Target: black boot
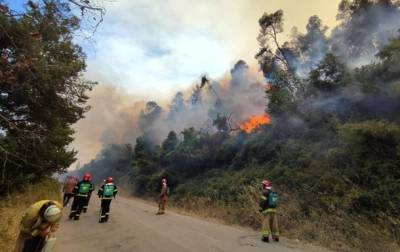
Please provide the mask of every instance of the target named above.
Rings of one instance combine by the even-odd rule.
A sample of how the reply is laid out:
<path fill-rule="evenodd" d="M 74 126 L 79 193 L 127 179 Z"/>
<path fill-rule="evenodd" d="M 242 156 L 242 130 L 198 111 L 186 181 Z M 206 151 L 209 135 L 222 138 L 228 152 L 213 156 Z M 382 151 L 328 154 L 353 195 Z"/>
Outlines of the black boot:
<path fill-rule="evenodd" d="M 79 220 L 80 217 L 78 216 L 74 216 L 74 220 Z"/>
<path fill-rule="evenodd" d="M 267 242 L 268 244 L 269 240 L 269 237 L 265 236 L 263 236 L 262 239 L 263 242 Z"/>
<path fill-rule="evenodd" d="M 277 242 L 279 242 L 279 237 L 275 237 L 274 240 Z"/>

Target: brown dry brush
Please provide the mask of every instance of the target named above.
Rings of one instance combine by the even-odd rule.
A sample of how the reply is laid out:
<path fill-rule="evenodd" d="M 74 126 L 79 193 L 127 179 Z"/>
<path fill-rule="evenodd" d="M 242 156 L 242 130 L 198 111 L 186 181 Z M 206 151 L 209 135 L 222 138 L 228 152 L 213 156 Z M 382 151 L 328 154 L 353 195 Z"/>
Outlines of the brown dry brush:
<path fill-rule="evenodd" d="M 364 216 L 349 216 L 343 213 L 330 214 L 326 213 L 321 213 L 318 209 L 314 209 L 306 216 L 302 208 L 302 202 L 298 200 L 299 196 L 295 193 L 288 190 L 285 192 L 280 191 L 280 205 L 278 213 L 278 217 L 281 234 L 285 237 L 319 245 L 338 251 L 399 251 L 399 246 L 390 238 L 394 232 L 391 229 L 393 223 L 389 224 L 387 219 L 382 219 L 374 224 L 369 219 Z M 172 198 L 171 206 L 182 210 L 187 213 L 222 222 L 231 225 L 238 225 L 250 228 L 257 231 L 261 229 L 261 222 L 263 217 L 258 211 L 259 188 L 252 186 L 247 186 L 239 196 L 239 203 L 228 203 L 221 200 L 215 200 L 210 197 L 198 197 Z"/>

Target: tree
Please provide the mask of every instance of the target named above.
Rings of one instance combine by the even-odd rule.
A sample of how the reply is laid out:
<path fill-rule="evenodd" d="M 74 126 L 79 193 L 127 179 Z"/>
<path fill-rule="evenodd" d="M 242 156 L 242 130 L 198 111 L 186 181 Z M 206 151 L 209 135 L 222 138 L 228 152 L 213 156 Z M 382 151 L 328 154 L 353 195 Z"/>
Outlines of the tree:
<path fill-rule="evenodd" d="M 167 137 L 163 142 L 162 144 L 162 148 L 163 152 L 169 152 L 175 149 L 178 143 L 178 139 L 176 133 L 174 131 L 170 131 Z"/>
<path fill-rule="evenodd" d="M 324 91 L 328 92 L 336 90 L 341 87 L 343 87 L 347 84 L 349 80 L 349 76 L 348 71 L 345 65 L 336 57 L 332 54 L 328 53 L 323 60 L 318 64 L 317 68 L 310 72 L 310 79 L 311 85 L 320 91 Z"/>
<path fill-rule="evenodd" d="M 184 97 L 182 92 L 177 92 L 174 97 L 171 103 L 170 108 L 169 117 L 172 118 L 173 118 L 178 115 L 182 112 L 185 111 L 185 104 Z"/>
<path fill-rule="evenodd" d="M 314 68 L 324 57 L 328 49 L 329 44 L 326 34 L 328 27 L 323 25 L 321 19 L 315 15 L 310 17 L 306 26 L 306 34 L 300 34 L 295 30 L 292 36 L 291 47 L 294 52 L 295 57 L 296 57 L 295 61 L 297 64 L 296 69 L 298 74 L 303 75 L 308 74 L 310 70 Z"/>
<path fill-rule="evenodd" d="M 189 99 L 189 101 L 192 106 L 192 107 L 196 107 L 198 105 L 202 103 L 202 94 L 201 90 L 202 90 L 200 86 L 198 85 L 196 85 L 193 89 L 192 93 Z"/>
<path fill-rule="evenodd" d="M 260 49 L 256 56 L 261 69 L 273 88 L 267 90 L 268 104 L 268 110 L 272 113 L 281 113 L 289 108 L 292 108 L 293 103 L 296 99 L 296 95 L 301 87 L 301 83 L 296 76 L 296 71 L 297 59 L 296 50 L 292 49 L 292 43 L 286 42 L 281 46 L 278 40 L 278 34 L 283 32 L 283 11 L 279 10 L 271 14 L 264 13 L 263 16 L 259 19 L 260 31 L 258 38 Z"/>
<path fill-rule="evenodd" d="M 133 167 L 132 180 L 135 186 L 136 193 L 140 195 L 144 194 L 147 190 L 148 185 L 151 180 L 152 176 L 158 169 L 157 162 L 158 156 L 153 152 L 148 144 L 145 140 L 141 138 L 137 138 L 136 143 L 134 150 L 133 157 Z"/>
<path fill-rule="evenodd" d="M 228 122 L 228 118 L 226 116 L 222 116 L 219 114 L 217 114 L 217 116 L 213 121 L 213 126 L 215 126 L 220 133 L 224 132 L 224 133 L 228 132 L 229 128 Z"/>
<path fill-rule="evenodd" d="M 150 101 L 146 103 L 145 109 L 143 109 L 140 113 L 138 124 L 140 128 L 144 131 L 147 131 L 151 129 L 151 127 L 156 120 L 160 117 L 162 113 L 162 109 L 157 103 L 153 101 Z"/>
<path fill-rule="evenodd" d="M 367 60 L 372 60 L 374 55 L 393 37 L 397 34 L 400 17 L 400 2 L 393 0 L 356 0 L 352 1 L 346 0 L 342 0 L 339 6 L 339 11 L 337 17 L 340 23 L 332 32 L 332 40 L 331 47 L 334 53 L 348 59 L 359 61 L 363 63 Z"/>
<path fill-rule="evenodd" d="M 275 12 L 270 14 L 264 13 L 262 17 L 259 20 L 260 32 L 257 38 L 260 46 L 260 50 L 255 56 L 258 61 L 264 74 L 266 78 L 270 78 L 270 73 L 274 71 L 275 68 L 280 67 L 286 70 L 290 70 L 289 62 L 286 54 L 283 47 L 279 44 L 278 39 L 278 34 L 283 32 L 283 10 L 279 10 Z"/>
<path fill-rule="evenodd" d="M 29 1 L 26 12 L 21 16 L 16 16 L 5 6 L 1 4 L 0 21 L 1 32 L 0 37 L 0 88 L 1 92 L 0 107 L 0 127 L 2 134 L 0 141 L 0 146 L 2 173 L 0 184 L 2 192 L 6 192 L 5 187 L 10 189 L 11 181 L 15 184 L 34 180 L 53 173 L 65 171 L 67 167 L 75 161 L 75 151 L 66 148 L 72 141 L 73 130 L 70 126 L 83 117 L 85 112 L 90 108 L 85 105 L 88 98 L 86 93 L 95 83 L 83 79 L 82 74 L 86 67 L 84 54 L 81 48 L 73 42 L 73 34 L 80 26 L 80 20 L 70 12 L 68 5 L 55 1 L 45 1 L 43 5 L 36 5 Z"/>
<path fill-rule="evenodd" d="M 34 0 L 36 1 L 29 0 L 25 0 L 27 6 L 32 9 L 36 9 L 41 8 L 46 5 L 53 3 L 63 7 L 61 11 L 64 15 L 74 13 L 77 17 L 80 12 L 79 19 L 81 20 L 79 29 L 82 30 L 81 35 L 83 35 L 86 39 L 90 39 L 91 37 L 96 31 L 98 27 L 102 22 L 106 11 L 104 7 L 100 4 L 102 1 L 76 0 Z M 2 12 L 6 15 L 10 17 L 19 17 L 28 15 L 26 12 L 22 13 L 18 11 L 11 9 L 4 5 L 0 4 L 0 12 Z"/>

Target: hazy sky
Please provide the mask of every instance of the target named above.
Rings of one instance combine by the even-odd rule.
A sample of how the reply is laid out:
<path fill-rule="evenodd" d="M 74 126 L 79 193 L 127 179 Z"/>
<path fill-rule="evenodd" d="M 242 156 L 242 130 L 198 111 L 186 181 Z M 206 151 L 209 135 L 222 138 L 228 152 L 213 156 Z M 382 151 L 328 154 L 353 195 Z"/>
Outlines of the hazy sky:
<path fill-rule="evenodd" d="M 137 97 L 156 100 L 169 96 L 177 90 L 190 85 L 203 73 L 207 73 L 212 77 L 216 78 L 229 70 L 238 59 L 243 59 L 252 65 L 256 64 L 254 57 L 258 47 L 256 39 L 258 32 L 258 20 L 264 12 L 272 12 L 278 9 L 283 9 L 285 18 L 285 31 L 290 32 L 291 27 L 296 26 L 302 31 L 309 17 L 316 14 L 322 18 L 325 24 L 331 27 L 335 24 L 335 17 L 339 0 L 203 0 L 199 1 L 179 0 L 116 0 L 107 4 L 107 13 L 104 21 L 95 36 L 96 43 L 92 46 L 84 45 L 88 55 L 88 71 L 87 76 L 102 83 L 124 87 Z"/>
<path fill-rule="evenodd" d="M 329 28 L 334 26 L 339 0 L 98 0 L 106 3 L 107 13 L 94 38 L 95 44 L 82 43 L 88 58 L 88 66 L 87 77 L 100 83 L 91 94 L 92 98 L 89 102 L 93 109 L 86 114 L 86 118 L 78 122 L 74 127 L 77 132 L 72 147 L 78 150 L 78 159 L 82 165 L 95 157 L 102 145 L 100 139 L 106 129 L 122 127 L 131 120 L 138 107 L 133 101 L 148 100 L 168 100 L 175 91 L 189 88 L 204 73 L 208 73 L 210 77 L 217 79 L 227 73 L 238 59 L 243 59 L 253 66 L 257 66 L 254 56 L 258 49 L 256 38 L 258 34 L 258 20 L 264 12 L 273 12 L 279 9 L 284 11 L 286 37 L 294 25 L 302 32 L 310 16 L 318 15 Z M 6 0 L 13 8 L 20 9 L 24 0 Z M 118 122 L 109 118 L 115 118 L 117 113 Z"/>
<path fill-rule="evenodd" d="M 107 12 L 104 20 L 94 37 L 95 44 L 82 43 L 88 58 L 88 68 L 87 77 L 93 80 L 97 80 L 102 84 L 107 84 L 122 87 L 139 99 L 156 99 L 168 97 L 177 90 L 191 85 L 201 74 L 206 73 L 215 78 L 227 72 L 238 59 L 243 59 L 251 65 L 256 65 L 254 57 L 258 47 L 256 39 L 258 32 L 258 20 L 264 12 L 272 12 L 280 9 L 284 9 L 285 23 L 285 32 L 289 33 L 292 27 L 297 26 L 302 32 L 308 19 L 312 15 L 319 15 L 327 26 L 334 26 L 337 7 L 340 0 L 160 0 L 97 0 L 98 3 L 104 3 Z M 20 10 L 25 0 L 4 0 L 14 9 Z"/>

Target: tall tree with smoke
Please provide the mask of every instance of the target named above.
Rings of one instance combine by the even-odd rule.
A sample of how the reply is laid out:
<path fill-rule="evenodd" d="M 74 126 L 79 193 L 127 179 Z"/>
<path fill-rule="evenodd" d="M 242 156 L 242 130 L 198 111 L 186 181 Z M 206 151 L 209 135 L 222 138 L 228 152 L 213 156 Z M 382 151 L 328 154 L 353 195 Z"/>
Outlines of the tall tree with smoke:
<path fill-rule="evenodd" d="M 291 68 L 285 48 L 279 43 L 278 38 L 279 33 L 283 32 L 283 10 L 279 10 L 275 12 L 270 14 L 265 13 L 259 20 L 260 29 L 260 33 L 257 39 L 260 45 L 260 49 L 256 56 L 261 66 L 265 76 L 269 79 L 269 73 L 276 67 L 283 67 L 283 69 L 288 70 Z"/>

